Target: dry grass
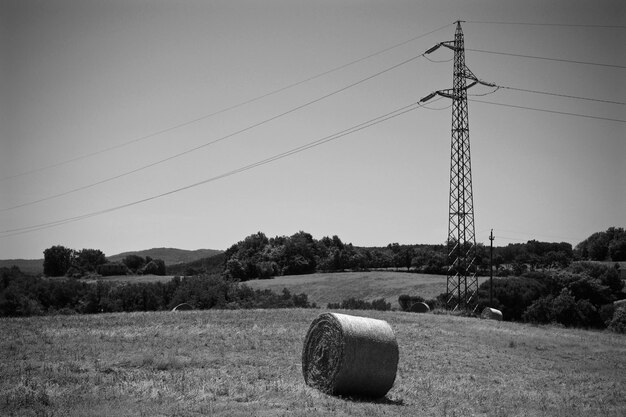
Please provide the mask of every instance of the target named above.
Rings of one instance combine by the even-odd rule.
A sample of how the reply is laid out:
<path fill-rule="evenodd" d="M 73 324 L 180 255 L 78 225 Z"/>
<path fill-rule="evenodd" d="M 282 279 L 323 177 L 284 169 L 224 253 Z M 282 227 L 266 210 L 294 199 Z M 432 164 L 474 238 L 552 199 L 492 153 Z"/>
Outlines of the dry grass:
<path fill-rule="evenodd" d="M 99 277 L 95 279 L 89 278 L 82 280 L 86 282 L 94 283 L 98 281 L 111 282 L 141 283 L 153 283 L 160 282 L 164 283 L 169 281 L 175 276 L 163 276 L 153 275 L 147 274 L 149 275 L 116 275 L 103 277 Z"/>
<path fill-rule="evenodd" d="M 401 354 L 396 382 L 384 402 L 364 402 L 327 396 L 305 385 L 301 372 L 301 349 L 306 330 L 320 310 L 198 311 L 42 317 L 22 319 L 0 319 L 0 416 L 221 416 L 246 415 L 269 416 L 378 416 L 382 414 L 408 416 L 620 416 L 626 415 L 626 336 L 609 333 L 524 325 L 441 315 L 388 312 L 361 312 L 357 314 L 387 320 L 396 333 Z"/>
<path fill-rule="evenodd" d="M 367 272 L 321 273 L 307 275 L 278 277 L 268 280 L 255 280 L 244 283 L 256 289 L 270 289 L 279 293 L 284 287 L 293 293 L 304 293 L 308 295 L 310 301 L 324 307 L 331 303 L 341 303 L 344 299 L 353 298 L 369 301 L 382 298 L 391 303 L 392 307 L 399 308 L 398 299 L 400 294 L 418 295 L 428 299 L 433 298 L 446 291 L 446 276 L 386 271 L 373 271 Z M 479 284 L 488 278 L 480 277 Z"/>

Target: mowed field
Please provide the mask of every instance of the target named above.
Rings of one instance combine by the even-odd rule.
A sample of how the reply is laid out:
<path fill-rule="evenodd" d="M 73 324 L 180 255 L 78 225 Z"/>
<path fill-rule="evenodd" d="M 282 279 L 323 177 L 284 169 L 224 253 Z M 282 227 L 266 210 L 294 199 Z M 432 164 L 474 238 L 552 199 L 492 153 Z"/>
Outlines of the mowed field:
<path fill-rule="evenodd" d="M 626 336 L 613 333 L 526 325 L 441 315 L 394 312 L 352 311 L 345 313 L 384 319 L 393 327 L 399 344 L 400 358 L 395 384 L 385 399 L 376 401 L 340 398 L 326 395 L 305 385 L 301 372 L 301 353 L 304 337 L 312 320 L 325 310 L 228 310 L 111 314 L 0 319 L 0 416 L 374 416 L 388 415 L 409 416 L 626 416 Z"/>
<path fill-rule="evenodd" d="M 303 293 L 307 294 L 310 302 L 314 302 L 320 307 L 326 307 L 328 303 L 339 303 L 345 299 L 353 298 L 371 301 L 375 299 L 383 298 L 394 307 L 399 308 L 398 297 L 403 294 L 418 295 L 427 299 L 431 299 L 446 291 L 446 276 L 386 271 L 373 271 L 369 272 L 321 273 L 306 275 L 277 277 L 269 280 L 252 280 L 243 283 L 255 289 L 269 289 L 279 293 L 285 287 L 291 292 L 298 294 Z M 489 279 L 480 276 L 479 284 Z"/>
<path fill-rule="evenodd" d="M 163 276 L 153 275 L 147 274 L 149 275 L 118 275 L 102 277 L 98 277 L 97 279 L 83 279 L 82 281 L 90 283 L 96 283 L 97 281 L 110 282 L 142 283 L 153 283 L 160 282 L 164 283 L 169 281 L 175 276 Z"/>

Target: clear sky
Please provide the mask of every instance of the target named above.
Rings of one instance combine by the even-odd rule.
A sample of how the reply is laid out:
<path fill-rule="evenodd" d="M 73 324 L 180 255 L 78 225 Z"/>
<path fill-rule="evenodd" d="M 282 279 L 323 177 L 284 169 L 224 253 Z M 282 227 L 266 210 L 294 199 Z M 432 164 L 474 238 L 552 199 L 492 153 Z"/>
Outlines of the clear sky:
<path fill-rule="evenodd" d="M 473 87 L 471 99 L 595 117 L 590 118 L 469 101 L 469 117 L 477 241 L 486 243 L 493 227 L 497 246 L 532 239 L 578 243 L 594 232 L 626 224 L 626 122 L 626 38 L 626 3 L 622 0 L 441 1 L 267 0 L 148 1 L 144 0 L 0 0 L 0 258 L 40 258 L 44 249 L 58 244 L 75 249 L 96 248 L 110 254 L 156 247 L 224 249 L 258 230 L 272 236 L 308 231 L 316 238 L 334 234 L 358 246 L 382 246 L 391 243 L 443 243 L 447 235 L 451 110 L 446 99 L 294 155 L 226 177 L 222 175 L 349 128 L 415 102 L 435 90 L 452 87 L 452 51 L 443 48 L 426 58 L 420 57 L 349 88 L 343 88 L 417 56 L 436 43 L 454 39 L 454 20 L 464 20 L 466 63 L 475 75 L 497 85 L 616 102 L 610 103 L 502 89 L 494 93 L 492 87 Z M 249 103 L 239 104 L 316 76 L 311 80 Z M 502 54 L 553 58 L 548 60 Z M 302 106 L 341 89 L 327 98 Z"/>

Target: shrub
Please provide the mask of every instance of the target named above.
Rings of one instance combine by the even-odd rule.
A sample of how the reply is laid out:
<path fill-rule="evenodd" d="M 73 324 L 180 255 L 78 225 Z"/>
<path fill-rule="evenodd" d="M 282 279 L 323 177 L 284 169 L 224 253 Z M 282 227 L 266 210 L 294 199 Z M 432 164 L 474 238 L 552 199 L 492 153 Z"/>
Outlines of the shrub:
<path fill-rule="evenodd" d="M 522 317 L 524 321 L 535 323 L 558 323 L 567 326 L 592 327 L 601 328 L 604 324 L 600 314 L 594 305 L 587 300 L 583 299 L 576 301 L 572 294 L 567 288 L 563 288 L 560 294 L 556 297 L 549 296 L 540 298 L 531 304 L 525 311 Z"/>
<path fill-rule="evenodd" d="M 599 310 L 599 314 L 602 321 L 605 325 L 606 326 L 608 326 L 614 315 L 616 309 L 615 305 L 611 303 L 612 304 L 607 304 L 602 306 Z"/>
<path fill-rule="evenodd" d="M 626 333 L 626 307 L 621 307 L 616 309 L 613 317 L 609 323 L 608 328 L 611 331 L 618 333 Z"/>
<path fill-rule="evenodd" d="M 119 263 L 108 263 L 97 266 L 97 273 L 103 276 L 122 275 L 126 275 L 128 269 L 125 264 Z"/>
<path fill-rule="evenodd" d="M 377 299 L 370 302 L 361 299 L 349 298 L 350 299 L 345 299 L 340 303 L 329 303 L 328 306 L 329 309 L 339 309 L 362 310 L 372 310 L 387 311 L 391 310 L 391 303 L 386 302 L 383 298 Z"/>
<path fill-rule="evenodd" d="M 549 295 L 550 283 L 539 279 L 524 277 L 511 277 L 509 278 L 493 280 L 493 295 L 494 301 L 493 305 L 489 305 L 489 280 L 479 286 L 478 295 L 479 308 L 481 309 L 487 306 L 501 310 L 506 320 L 516 321 L 521 319 L 523 314 L 528 307 L 540 298 Z"/>
<path fill-rule="evenodd" d="M 552 323 L 555 319 L 555 315 L 552 304 L 553 304 L 553 298 L 554 297 L 550 296 L 540 298 L 531 304 L 525 311 L 522 316 L 522 319 L 527 322 L 534 323 Z"/>
<path fill-rule="evenodd" d="M 410 311 L 412 305 L 419 302 L 425 302 L 425 299 L 423 297 L 415 295 L 416 296 L 412 296 L 405 294 L 401 294 L 398 299 L 398 302 L 402 311 Z"/>

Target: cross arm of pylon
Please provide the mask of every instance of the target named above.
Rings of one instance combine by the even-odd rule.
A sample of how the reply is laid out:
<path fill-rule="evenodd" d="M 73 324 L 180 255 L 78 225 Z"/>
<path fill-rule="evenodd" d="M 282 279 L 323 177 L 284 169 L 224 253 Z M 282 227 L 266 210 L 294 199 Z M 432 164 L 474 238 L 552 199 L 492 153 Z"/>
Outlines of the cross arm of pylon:
<path fill-rule="evenodd" d="M 474 81 L 474 83 L 469 86 L 468 87 L 468 88 L 478 83 L 479 84 L 490 87 L 496 87 L 496 85 L 497 84 L 488 82 L 481 80 L 472 73 L 466 65 L 464 68 L 464 73 L 461 75 L 465 78 Z"/>
<path fill-rule="evenodd" d="M 479 84 L 490 87 L 496 87 L 496 84 L 484 81 L 475 76 L 471 70 L 467 66 L 463 64 L 462 69 L 458 75 L 461 77 L 472 81 L 471 83 L 462 88 L 462 90 L 467 90 L 477 84 Z M 455 41 L 444 41 L 437 44 L 425 51 L 423 55 L 431 54 L 442 46 L 446 47 L 454 51 L 462 51 L 463 47 L 459 48 L 455 43 Z M 431 99 L 437 95 L 455 100 L 457 98 L 452 89 L 447 89 L 445 90 L 439 90 L 432 93 L 421 99 L 419 102 L 423 103 Z"/>
<path fill-rule="evenodd" d="M 437 95 L 454 100 L 458 98 L 453 89 L 446 89 L 444 90 L 439 90 L 432 93 L 420 99 L 419 103 L 423 103 L 428 101 Z M 467 90 L 472 87 L 479 83 L 486 85 L 492 85 L 476 80 L 472 80 L 474 81 L 462 88 L 463 91 Z"/>
<path fill-rule="evenodd" d="M 459 98 L 455 96 L 453 89 L 445 89 L 436 91 L 420 99 L 419 103 L 423 103 L 428 101 L 434 97 L 438 95 L 447 98 L 454 99 L 452 100 Z M 473 81 L 461 89 L 465 91 L 469 89 L 478 84 L 490 87 L 497 87 L 497 84 L 487 82 L 479 79 L 470 72 L 467 74 L 463 74 L 464 78 L 471 80 Z"/>
<path fill-rule="evenodd" d="M 424 54 L 428 54 L 432 53 L 438 49 L 442 46 L 444 46 L 452 50 L 455 50 L 454 41 L 445 41 L 437 44 L 427 50 Z"/>

